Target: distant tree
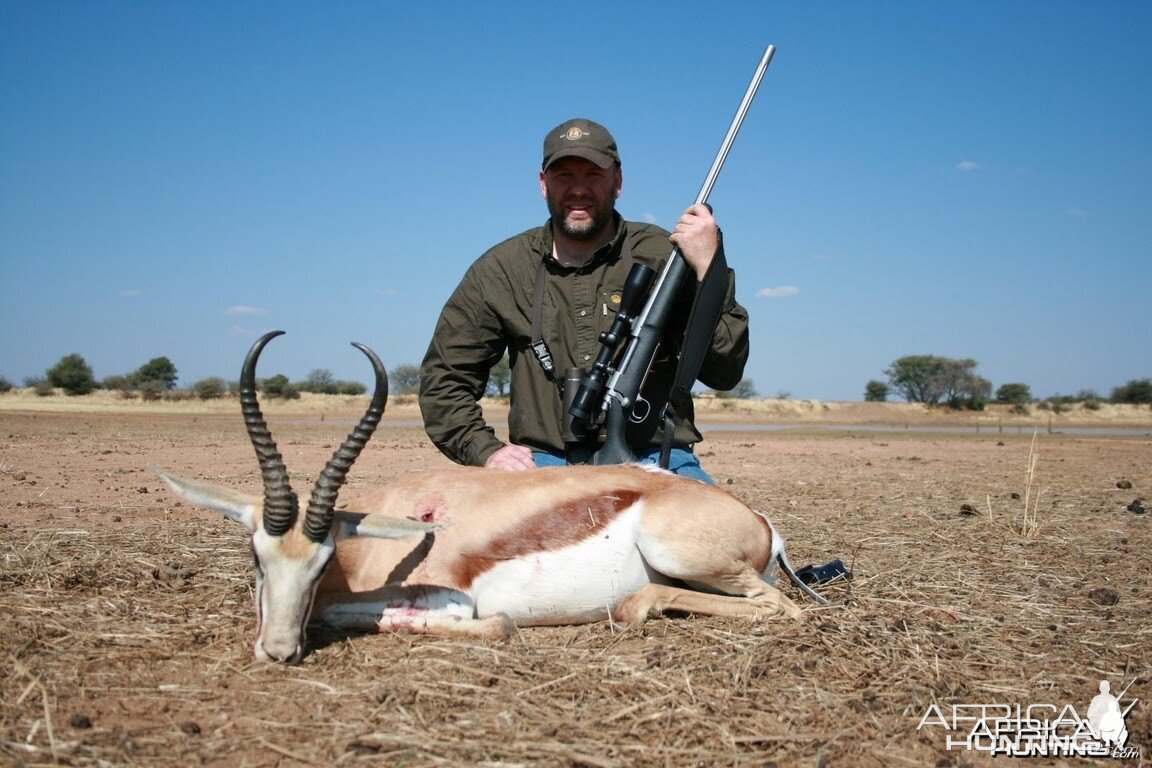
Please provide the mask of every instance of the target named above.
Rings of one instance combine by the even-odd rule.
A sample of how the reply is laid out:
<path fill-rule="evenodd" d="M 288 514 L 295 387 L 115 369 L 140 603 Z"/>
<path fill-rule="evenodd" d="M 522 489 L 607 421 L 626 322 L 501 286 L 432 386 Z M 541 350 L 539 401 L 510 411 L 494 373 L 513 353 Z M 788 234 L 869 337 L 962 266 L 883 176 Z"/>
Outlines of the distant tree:
<path fill-rule="evenodd" d="M 1134 404 L 1152 404 L 1152 379 L 1144 378 L 1130 381 L 1123 385 L 1112 390 L 1111 401 L 1115 403 Z"/>
<path fill-rule="evenodd" d="M 359 395 L 363 394 L 367 391 L 367 387 L 362 382 L 348 381 L 338 381 L 336 384 L 336 393 L 342 395 Z"/>
<path fill-rule="evenodd" d="M 192 386 L 192 390 L 198 398 L 203 400 L 220 398 L 227 392 L 227 384 L 221 377 L 209 377 L 196 382 Z"/>
<path fill-rule="evenodd" d="M 297 384 L 298 389 L 302 392 L 307 392 L 321 394 L 336 394 L 338 390 L 337 382 L 335 380 L 331 371 L 327 369 L 313 369 L 303 381 Z"/>
<path fill-rule="evenodd" d="M 867 382 L 864 395 L 864 402 L 886 402 L 891 389 L 887 383 L 877 380 L 871 380 Z"/>
<path fill-rule="evenodd" d="M 1029 385 L 1022 383 L 1005 383 L 996 389 L 995 398 L 995 402 L 1020 406 L 1025 406 L 1032 402 L 1033 398 Z"/>
<path fill-rule="evenodd" d="M 174 388 L 178 377 L 176 366 L 166 357 L 157 357 L 147 362 L 135 371 L 132 376 L 137 386 L 149 381 L 157 382 L 163 390 L 169 390 Z"/>
<path fill-rule="evenodd" d="M 779 400 L 786 401 L 791 399 L 792 393 L 785 390 L 781 390 L 776 393 L 775 398 Z"/>
<path fill-rule="evenodd" d="M 414 394 L 419 391 L 420 379 L 420 367 L 408 364 L 402 364 L 394 367 L 389 373 L 390 390 L 396 394 Z"/>
<path fill-rule="evenodd" d="M 90 393 L 96 386 L 92 370 L 82 356 L 78 354 L 71 354 L 65 356 L 46 372 L 46 378 L 52 386 L 60 388 L 70 395 L 84 395 Z"/>
<path fill-rule="evenodd" d="M 490 371 L 486 389 L 487 394 L 500 397 L 505 396 L 511 380 L 510 363 L 507 353 L 503 358 L 494 365 Z"/>
<path fill-rule="evenodd" d="M 718 399 L 751 399 L 759 396 L 755 387 L 754 380 L 748 378 L 744 378 L 734 387 L 730 390 L 726 391 L 721 391 L 717 390 L 715 394 Z"/>
<path fill-rule="evenodd" d="M 7 379 L 3 377 L 0 377 L 0 393 L 6 392 L 10 391 L 13 387 L 12 383 Z"/>
<path fill-rule="evenodd" d="M 940 358 L 940 367 L 937 373 L 940 391 L 945 402 L 952 408 L 959 409 L 983 410 L 992 390 L 991 382 L 975 374 L 976 361 L 971 359 L 960 359 Z"/>
<path fill-rule="evenodd" d="M 933 355 L 909 355 L 897 359 L 884 372 L 888 377 L 891 386 L 905 401 L 930 404 L 938 403 L 943 395 L 941 388 L 940 373 L 944 359 Z"/>
<path fill-rule="evenodd" d="M 975 373 L 976 361 L 971 359 L 954 359 L 931 355 L 910 355 L 896 359 L 885 372 L 891 385 L 906 401 L 934 405 L 942 401 L 955 408 L 982 409 L 991 393 L 991 383 Z"/>
<path fill-rule="evenodd" d="M 983 411 L 992 395 L 992 383 L 987 379 L 973 374 L 964 381 L 962 389 L 948 402 L 953 408 Z"/>

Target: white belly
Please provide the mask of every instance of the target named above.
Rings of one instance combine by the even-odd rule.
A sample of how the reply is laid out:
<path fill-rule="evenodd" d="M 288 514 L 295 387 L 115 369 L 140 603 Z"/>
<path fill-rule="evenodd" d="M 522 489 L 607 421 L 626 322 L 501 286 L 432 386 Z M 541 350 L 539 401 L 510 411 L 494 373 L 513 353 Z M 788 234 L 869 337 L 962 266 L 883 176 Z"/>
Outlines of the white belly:
<path fill-rule="evenodd" d="M 475 601 L 477 618 L 485 618 L 503 611 L 519 625 L 571 623 L 606 619 L 617 602 L 653 581 L 636 544 L 635 531 L 642 507 L 638 502 L 625 510 L 608 526 L 593 537 L 567 547 L 502 561 L 476 579 L 471 591 Z"/>

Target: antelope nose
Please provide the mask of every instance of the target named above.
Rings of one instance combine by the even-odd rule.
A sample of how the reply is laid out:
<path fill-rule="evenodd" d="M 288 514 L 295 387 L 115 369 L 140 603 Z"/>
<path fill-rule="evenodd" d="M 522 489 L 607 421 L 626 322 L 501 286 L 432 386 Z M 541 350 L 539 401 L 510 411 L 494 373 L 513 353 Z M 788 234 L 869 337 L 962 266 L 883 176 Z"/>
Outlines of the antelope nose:
<path fill-rule="evenodd" d="M 272 643 L 266 641 L 259 644 L 257 656 L 262 656 L 267 660 L 283 663 L 289 665 L 295 665 L 302 659 L 303 649 L 300 644 Z"/>

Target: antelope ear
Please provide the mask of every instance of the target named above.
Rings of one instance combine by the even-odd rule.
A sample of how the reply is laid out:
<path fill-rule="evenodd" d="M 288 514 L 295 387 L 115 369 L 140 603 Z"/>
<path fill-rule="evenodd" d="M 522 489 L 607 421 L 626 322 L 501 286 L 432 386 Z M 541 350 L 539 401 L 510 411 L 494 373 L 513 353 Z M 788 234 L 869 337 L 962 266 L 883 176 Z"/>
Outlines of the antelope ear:
<path fill-rule="evenodd" d="M 375 538 L 387 538 L 396 539 L 422 535 L 444 528 L 442 524 L 422 522 L 404 518 L 397 518 L 380 515 L 342 511 L 335 511 L 333 536 L 338 539 L 356 536 Z"/>
<path fill-rule="evenodd" d="M 154 468 L 151 469 L 178 495 L 193 504 L 223 513 L 228 519 L 245 526 L 250 532 L 255 530 L 257 522 L 256 515 L 258 509 L 262 509 L 261 499 L 232 489 L 200 481 L 184 479 Z"/>

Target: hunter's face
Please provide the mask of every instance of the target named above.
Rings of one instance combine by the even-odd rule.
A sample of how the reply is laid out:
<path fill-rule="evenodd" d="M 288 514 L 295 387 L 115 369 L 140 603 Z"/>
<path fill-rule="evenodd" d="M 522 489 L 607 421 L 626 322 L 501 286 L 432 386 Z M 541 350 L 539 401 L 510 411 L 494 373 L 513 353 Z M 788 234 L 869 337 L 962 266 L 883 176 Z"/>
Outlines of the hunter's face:
<path fill-rule="evenodd" d="M 615 200 L 622 188 L 622 172 L 616 165 L 605 170 L 587 159 L 575 157 L 566 157 L 556 161 L 540 174 L 540 185 L 554 225 L 566 236 L 574 240 L 589 240 L 599 237 L 611 223 Z"/>

